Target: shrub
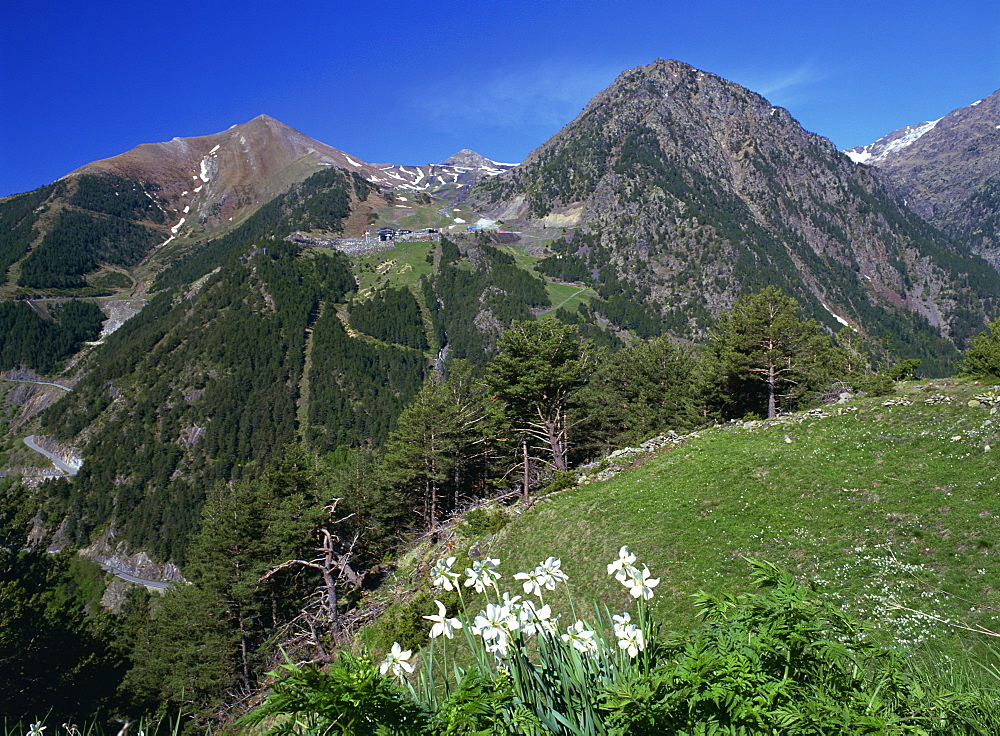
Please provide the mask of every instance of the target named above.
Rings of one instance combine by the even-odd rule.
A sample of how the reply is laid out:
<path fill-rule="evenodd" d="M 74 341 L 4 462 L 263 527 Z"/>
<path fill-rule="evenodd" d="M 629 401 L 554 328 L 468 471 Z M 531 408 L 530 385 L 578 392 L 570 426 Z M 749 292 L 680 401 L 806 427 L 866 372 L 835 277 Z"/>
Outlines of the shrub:
<path fill-rule="evenodd" d="M 505 510 L 494 508 L 477 508 L 466 513 L 460 526 L 460 532 L 466 537 L 491 537 L 506 527 L 510 520 L 510 516 Z"/>
<path fill-rule="evenodd" d="M 987 330 L 972 338 L 968 349 L 963 359 L 958 366 L 960 374 L 989 378 L 1000 378 L 1000 317 L 989 324 Z"/>
<path fill-rule="evenodd" d="M 896 391 L 896 382 L 888 373 L 882 372 L 880 373 L 870 374 L 859 377 L 853 384 L 853 388 L 858 391 L 862 391 L 868 395 L 873 397 L 894 395 Z"/>
<path fill-rule="evenodd" d="M 430 594 L 426 591 L 421 591 L 411 598 L 393 603 L 377 621 L 365 629 L 363 637 L 368 647 L 373 650 L 380 651 L 388 650 L 395 640 L 406 648 L 415 648 L 424 644 L 427 640 L 426 624 L 422 617 L 433 612 L 434 607 Z"/>
<path fill-rule="evenodd" d="M 597 736 L 634 736 L 669 733 L 738 736 L 756 733 L 807 734 L 995 734 L 1000 723 L 1000 688 L 923 675 L 912 669 L 905 654 L 881 648 L 841 611 L 770 563 L 750 560 L 758 591 L 737 596 L 694 595 L 704 625 L 691 635 L 661 637 L 651 624 L 647 605 L 658 582 L 625 546 L 617 559 L 606 567 L 636 598 L 637 617 L 597 613 L 594 626 L 579 619 L 561 634 L 543 597 L 569 579 L 551 556 L 532 572 L 516 574 L 528 601 L 499 591 L 498 560 L 475 561 L 463 584 L 451 558 L 436 564 L 431 579 L 447 591 L 473 589 L 495 601 L 474 617 L 449 618 L 443 604 L 432 617 L 431 643 L 418 669 L 413 652 L 395 643 L 376 671 L 370 659 L 345 656 L 327 672 L 285 665 L 290 675 L 245 722 L 260 723 L 266 716 L 279 718 L 271 734 L 421 734 L 443 736 L 462 733 Z M 473 662 L 466 668 L 433 665 L 437 641 L 445 658 L 449 641 L 460 630 L 465 636 Z"/>
<path fill-rule="evenodd" d="M 547 495 L 578 486 L 578 481 L 576 476 L 573 472 L 567 471 L 557 471 L 550 482 L 541 490 L 541 495 Z"/>
<path fill-rule="evenodd" d="M 921 359 L 906 359 L 890 367 L 887 371 L 888 376 L 895 381 L 906 380 L 914 380 L 918 378 L 918 373 L 921 363 Z"/>

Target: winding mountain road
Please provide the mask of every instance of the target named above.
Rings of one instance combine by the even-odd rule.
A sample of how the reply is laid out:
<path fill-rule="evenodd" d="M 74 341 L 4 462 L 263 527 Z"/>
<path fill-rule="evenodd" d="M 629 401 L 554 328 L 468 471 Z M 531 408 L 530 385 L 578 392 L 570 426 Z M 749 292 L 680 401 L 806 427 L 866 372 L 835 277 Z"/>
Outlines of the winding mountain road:
<path fill-rule="evenodd" d="M 99 562 L 100 567 L 106 571 L 121 579 L 131 583 L 138 584 L 151 588 L 159 589 L 163 590 L 174 587 L 174 583 L 163 581 L 157 581 L 136 577 L 128 573 L 103 562 Z"/>
<path fill-rule="evenodd" d="M 55 455 L 38 446 L 35 442 L 35 436 L 31 435 L 23 439 L 24 443 L 31 449 L 47 457 L 60 471 L 69 476 L 75 476 L 80 469 L 68 464 Z"/>
<path fill-rule="evenodd" d="M 56 387 L 68 392 L 72 392 L 72 389 L 63 385 L 54 382 L 44 381 L 40 381 L 23 379 L 3 378 L 2 380 L 11 382 L 26 383 L 51 386 Z"/>

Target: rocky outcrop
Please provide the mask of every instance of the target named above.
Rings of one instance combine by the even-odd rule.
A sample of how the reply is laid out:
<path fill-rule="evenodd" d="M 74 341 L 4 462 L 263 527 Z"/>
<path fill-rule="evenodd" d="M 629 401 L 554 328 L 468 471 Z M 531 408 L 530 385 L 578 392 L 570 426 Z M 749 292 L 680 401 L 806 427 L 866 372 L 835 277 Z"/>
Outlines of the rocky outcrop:
<path fill-rule="evenodd" d="M 978 253 L 1000 271 L 1000 89 L 980 101 L 953 111 L 940 119 L 896 131 L 868 146 L 847 151 L 855 160 L 873 165 L 888 176 L 904 198 L 908 207 Z"/>
<path fill-rule="evenodd" d="M 647 302 L 677 334 L 696 335 L 742 292 L 773 283 L 797 297 L 809 313 L 834 330 L 848 322 L 876 335 L 902 316 L 917 328 L 961 341 L 970 334 L 969 312 L 978 330 L 997 307 L 991 300 L 998 282 L 986 263 L 950 250 L 950 243 L 907 209 L 874 170 L 856 165 L 825 139 L 808 132 L 785 111 L 745 88 L 677 61 L 660 61 L 623 72 L 611 87 L 597 95 L 578 117 L 509 172 L 481 182 L 473 192 L 474 202 L 495 217 L 537 225 L 576 226 L 580 230 L 557 245 L 559 256 L 585 259 L 597 288 L 609 285 Z"/>

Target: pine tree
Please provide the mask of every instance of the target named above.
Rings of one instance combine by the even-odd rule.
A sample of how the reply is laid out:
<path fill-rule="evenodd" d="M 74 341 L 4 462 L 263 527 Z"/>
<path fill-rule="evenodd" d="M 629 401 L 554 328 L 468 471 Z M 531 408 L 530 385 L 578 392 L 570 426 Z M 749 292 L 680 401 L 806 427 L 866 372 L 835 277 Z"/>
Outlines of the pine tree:
<path fill-rule="evenodd" d="M 963 360 L 959 366 L 960 373 L 971 375 L 994 379 L 1000 378 L 1000 318 L 990 323 L 987 330 L 973 337 Z"/>
<path fill-rule="evenodd" d="M 779 403 L 791 406 L 808 391 L 817 387 L 839 370 L 840 359 L 831 342 L 814 320 L 800 321 L 798 303 L 794 298 L 786 296 L 772 285 L 758 293 L 737 299 L 732 311 L 722 316 L 711 333 L 709 351 L 710 369 L 714 374 L 714 387 L 723 403 L 723 414 L 736 415 L 740 410 L 763 413 L 769 418 L 776 417 Z"/>
<path fill-rule="evenodd" d="M 453 366 L 448 379 L 442 380 L 436 376 L 429 377 L 413 402 L 405 408 L 387 442 L 385 458 L 386 480 L 412 506 L 420 507 L 426 527 L 435 528 L 444 509 L 455 506 L 482 465 L 483 448 L 486 442 L 483 428 L 487 418 L 482 390 L 473 384 L 469 367 L 460 362 Z M 448 487 L 452 491 L 450 499 L 441 497 Z"/>
<path fill-rule="evenodd" d="M 675 344 L 667 337 L 663 336 L 619 351 L 601 364 L 587 387 L 580 393 L 583 404 L 580 412 L 588 418 L 585 428 L 592 441 L 619 446 L 625 443 L 642 440 L 666 429 L 684 429 L 696 423 L 694 397 L 695 358 L 692 349 Z"/>
<path fill-rule="evenodd" d="M 268 664 L 270 638 L 276 629 L 298 614 L 302 599 L 312 591 L 314 581 L 302 570 L 290 570 L 263 579 L 267 571 L 283 561 L 310 554 L 324 511 L 320 496 L 323 481 L 315 457 L 294 445 L 258 478 L 216 483 L 206 495 L 199 531 L 191 544 L 185 572 L 193 584 L 169 591 L 151 623 L 144 651 L 129 676 L 133 689 L 165 702 L 192 704 L 190 711 L 203 720 L 211 717 L 214 706 L 232 689 L 253 687 Z"/>
<path fill-rule="evenodd" d="M 581 388 L 586 384 L 595 365 L 597 353 L 589 341 L 581 341 L 576 328 L 550 321 L 519 323 L 504 333 L 499 344 L 499 352 L 487 371 L 486 382 L 497 398 L 504 401 L 522 434 L 541 443 L 551 457 L 551 467 L 557 471 L 565 471 L 568 466 L 569 433 L 571 428 L 568 412 L 573 405 Z"/>

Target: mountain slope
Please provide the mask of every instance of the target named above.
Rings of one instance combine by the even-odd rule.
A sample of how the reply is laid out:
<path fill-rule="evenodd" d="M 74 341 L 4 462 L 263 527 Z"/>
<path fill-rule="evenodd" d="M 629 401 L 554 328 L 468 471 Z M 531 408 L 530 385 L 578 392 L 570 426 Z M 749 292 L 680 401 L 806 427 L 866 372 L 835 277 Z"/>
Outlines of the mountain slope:
<path fill-rule="evenodd" d="M 260 205 L 317 171 L 332 166 L 371 174 L 373 170 L 369 165 L 353 166 L 354 160 L 345 153 L 313 139 L 266 115 L 261 115 L 246 123 L 236 125 L 221 133 L 189 138 L 175 138 L 168 142 L 143 144 L 121 155 L 88 164 L 69 174 L 67 178 L 90 173 L 111 173 L 128 179 L 153 183 L 173 226 L 183 222 L 176 232 L 210 231 L 229 221 L 240 219 Z"/>
<path fill-rule="evenodd" d="M 939 120 L 901 129 L 868 146 L 851 149 L 845 152 L 857 161 L 875 166 L 887 175 L 905 198 L 907 206 L 931 222 L 964 242 L 1000 271 L 1000 89 L 984 99 L 953 111 Z"/>
<path fill-rule="evenodd" d="M 371 184 L 357 174 L 333 168 L 319 172 L 265 204 L 236 229 L 201 246 L 160 273 L 147 306 L 74 366 L 75 388 L 36 420 L 39 434 L 80 449 L 84 464 L 68 492 L 50 494 L 43 515 L 60 521 L 56 542 L 87 544 L 114 539 L 119 551 L 142 549 L 159 561 L 183 562 L 206 492 L 213 484 L 258 475 L 291 444 L 301 443 L 321 453 L 351 447 L 379 447 L 437 359 L 456 357 L 485 362 L 503 328 L 550 304 L 543 282 L 515 264 L 515 258 L 487 244 L 484 237 L 468 237 L 462 248 L 448 241 L 404 243 L 352 262 L 332 248 L 303 248 L 288 237 L 293 231 L 321 229 L 337 231 L 358 205 L 380 198 Z M 379 279 L 358 295 L 360 274 L 377 264 Z M 414 260 L 436 266 L 413 284 L 408 278 Z M 410 259 L 409 269 L 396 267 L 397 259 Z"/>
<path fill-rule="evenodd" d="M 448 201 L 460 199 L 478 178 L 499 174 L 511 165 L 497 164 L 470 151 L 462 151 L 444 163 L 413 166 L 369 163 L 315 140 L 264 114 L 220 133 L 141 145 L 121 155 L 87 164 L 49 186 L 0 201 L 0 286 L 3 296 L 41 295 L 55 293 L 89 295 L 144 288 L 150 277 L 183 255 L 200 250 L 205 242 L 225 235 L 266 203 L 319 171 L 334 169 L 352 172 L 385 191 L 426 192 Z M 373 201 L 352 219 L 337 223 L 340 229 L 331 232 L 358 236 L 369 226 L 371 210 L 386 203 Z"/>
<path fill-rule="evenodd" d="M 329 228 L 350 215 L 350 203 L 373 193 L 371 185 L 356 175 L 333 169 L 319 172 L 261 208 L 235 230 L 164 272 L 148 305 L 78 365 L 75 389 L 40 417 L 41 433 L 82 449 L 83 469 L 73 480 L 72 495 L 51 500 L 47 515 L 64 520 L 59 541 L 85 542 L 95 533 L 109 530 L 161 560 L 181 560 L 197 520 L 206 489 L 214 482 L 256 474 L 289 444 L 308 436 L 328 448 L 379 440 L 420 384 L 427 358 L 418 350 L 349 337 L 337 313 L 357 287 L 346 260 L 332 252 L 306 252 L 281 237 L 320 216 Z M 300 409 L 306 383 L 315 404 Z M 315 344 L 310 368 L 306 357 Z"/>
<path fill-rule="evenodd" d="M 648 304 L 661 324 L 682 335 L 697 335 L 741 292 L 772 283 L 799 297 L 810 313 L 834 329 L 848 321 L 872 335 L 894 332 L 903 342 L 930 344 L 941 337 L 963 342 L 996 310 L 997 278 L 983 261 L 954 253 L 948 241 L 905 208 L 873 173 L 856 166 L 827 140 L 806 132 L 787 112 L 739 86 L 679 62 L 662 60 L 624 72 L 612 86 L 595 97 L 578 117 L 509 172 L 477 184 L 472 201 L 500 220 L 579 229 L 554 246 L 564 268 L 573 263 L 601 293 L 607 315 L 623 311 L 615 295 Z"/>
<path fill-rule="evenodd" d="M 243 218 L 257 207 L 323 168 L 333 167 L 356 173 L 370 182 L 389 189 L 435 191 L 448 185 L 467 184 L 485 175 L 494 175 L 510 168 L 510 164 L 498 164 L 466 149 L 442 163 L 413 166 L 370 163 L 313 139 L 265 114 L 216 134 L 191 138 L 176 138 L 168 142 L 141 145 L 124 154 L 85 165 L 67 176 L 101 172 L 112 173 L 131 180 L 153 182 L 168 211 L 175 214 L 173 224 L 183 222 L 177 230 L 192 236 L 212 231 Z"/>
<path fill-rule="evenodd" d="M 1000 472 L 996 408 L 970 401 L 983 390 L 973 384 L 942 381 L 901 386 L 903 397 L 872 398 L 767 422 L 746 422 L 719 426 L 681 437 L 662 437 L 613 455 L 582 486 L 554 495 L 515 519 L 497 543 L 479 548 L 500 559 L 505 580 L 517 570 L 529 570 L 549 556 L 561 557 L 576 602 L 594 600 L 615 610 L 627 602 L 628 594 L 601 564 L 614 560 L 621 545 L 627 545 L 661 582 L 651 605 L 668 629 L 693 618 L 693 592 L 720 594 L 747 586 L 747 558 L 766 559 L 804 579 L 898 646 L 911 648 L 934 639 L 940 646 L 973 647 L 975 638 L 959 637 L 948 621 L 998 631 L 1000 595 L 993 582 L 1000 570 L 996 548 L 1000 525 L 994 506 L 994 480 Z M 569 614 L 564 598 L 545 599 Z M 930 615 L 915 615 L 901 604 Z"/>

